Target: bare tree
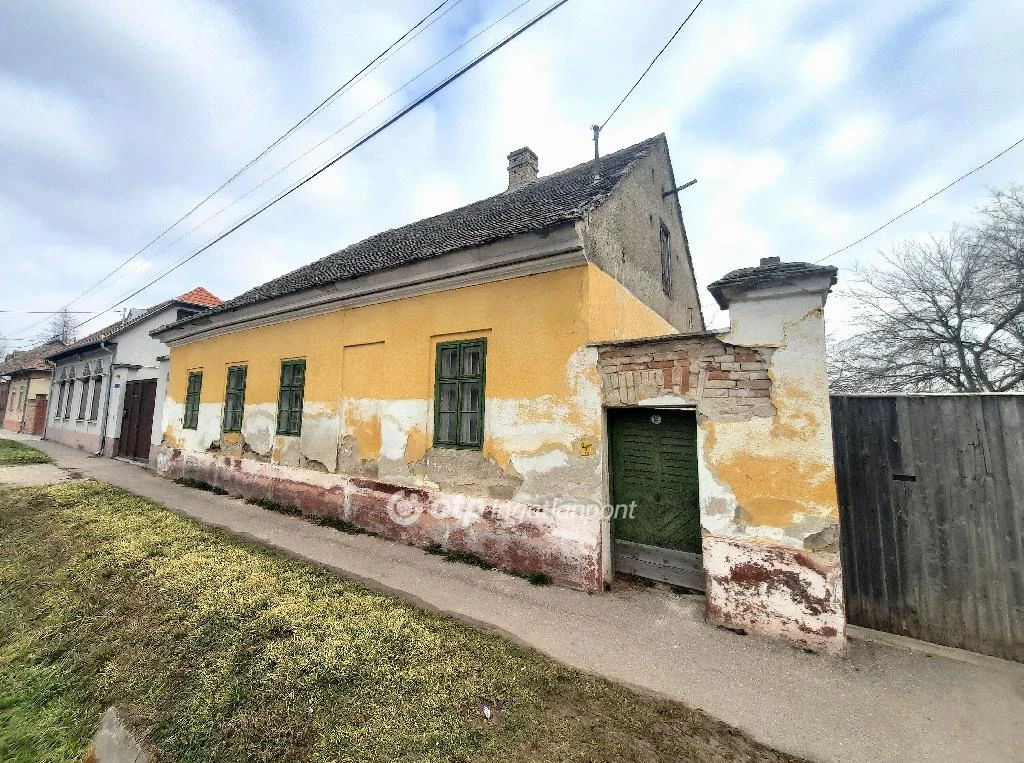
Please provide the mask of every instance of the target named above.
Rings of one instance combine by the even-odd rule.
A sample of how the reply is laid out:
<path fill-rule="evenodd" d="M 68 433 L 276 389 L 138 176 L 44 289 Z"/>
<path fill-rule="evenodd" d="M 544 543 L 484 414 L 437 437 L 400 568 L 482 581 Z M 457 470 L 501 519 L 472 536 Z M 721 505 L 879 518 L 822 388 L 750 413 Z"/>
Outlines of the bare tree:
<path fill-rule="evenodd" d="M 40 338 L 46 340 L 56 339 L 68 344 L 75 341 L 76 333 L 76 326 L 72 315 L 66 308 L 54 314 L 54 315 L 47 324 L 46 328 Z"/>
<path fill-rule="evenodd" d="M 884 257 L 884 267 L 857 267 L 861 284 L 850 291 L 856 308 L 855 334 L 830 346 L 830 374 L 834 391 L 856 392 L 956 391 L 961 392 L 1006 391 L 1024 387 L 1024 187 L 1014 186 L 995 193 L 980 211 L 977 224 L 969 228 L 954 227 L 948 235 L 924 243 L 908 240 Z"/>

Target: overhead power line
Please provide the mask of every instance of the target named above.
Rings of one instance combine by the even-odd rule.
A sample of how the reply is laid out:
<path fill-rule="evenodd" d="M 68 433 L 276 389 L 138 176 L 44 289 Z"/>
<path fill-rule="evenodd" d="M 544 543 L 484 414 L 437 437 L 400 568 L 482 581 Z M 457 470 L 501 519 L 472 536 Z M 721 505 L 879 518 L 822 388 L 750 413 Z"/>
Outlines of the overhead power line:
<path fill-rule="evenodd" d="M 141 287 L 117 302 L 98 312 L 78 325 L 79 327 L 118 307 L 159 281 L 188 262 L 194 259 L 268 209 L 282 200 L 353 152 L 459 79 L 471 70 L 567 3 L 570 0 L 559 0 L 489 48 L 348 147 L 258 208 Z"/>
<path fill-rule="evenodd" d="M 698 0 L 695 6 L 685 18 L 658 53 L 654 57 L 650 63 L 640 76 L 615 107 L 606 119 L 600 126 L 599 129 L 603 129 L 648 73 L 660 57 L 670 45 L 703 2 L 703 0 Z"/>
<path fill-rule="evenodd" d="M 831 258 L 859 244 L 873 236 L 882 230 L 948 190 L 958 183 L 992 163 L 1023 143 L 1023 137 L 989 159 L 911 207 L 907 209 L 857 240 L 816 261 L 815 265 Z"/>
<path fill-rule="evenodd" d="M 408 38 L 418 36 L 416 30 L 426 24 L 423 31 L 445 15 L 463 0 L 458 0 L 441 14 L 427 24 L 428 20 L 452 0 L 444 0 L 394 41 L 311 110 L 253 158 L 247 162 L 219 186 L 156 236 L 62 308 L 46 314 L 53 315 L 74 304 L 92 292 L 99 286 L 134 260 L 214 197 L 330 104 L 347 88 L 365 73 L 388 56 L 395 48 Z M 26 331 L 44 323 L 45 319 L 20 329 Z"/>
<path fill-rule="evenodd" d="M 523 0 L 519 4 L 435 61 L 385 96 L 291 160 L 268 176 L 264 178 L 246 191 L 158 250 L 155 256 L 159 255 L 213 220 L 255 192 L 371 112 L 406 88 L 421 77 L 519 10 L 533 0 Z M 126 271 L 111 283 L 116 283 L 133 274 Z M 452 6 L 444 12 L 451 11 Z"/>

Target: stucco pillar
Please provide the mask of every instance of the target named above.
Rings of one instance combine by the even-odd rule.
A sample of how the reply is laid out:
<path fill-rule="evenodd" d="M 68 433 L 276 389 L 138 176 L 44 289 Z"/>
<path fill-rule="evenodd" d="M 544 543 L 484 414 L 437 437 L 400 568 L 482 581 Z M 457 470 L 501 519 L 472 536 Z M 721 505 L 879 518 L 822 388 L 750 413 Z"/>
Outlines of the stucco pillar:
<path fill-rule="evenodd" d="M 700 489 L 708 620 L 724 626 L 778 638 L 817 650 L 841 655 L 845 648 L 845 618 L 838 546 L 838 516 L 828 388 L 825 363 L 824 303 L 836 276 L 836 269 L 803 263 L 784 263 L 769 257 L 758 267 L 733 271 L 708 287 L 721 307 L 730 311 L 730 331 L 719 338 L 734 349 L 720 361 L 722 377 L 707 371 L 699 407 Z M 744 364 L 750 361 L 751 381 L 744 382 Z M 743 406 L 743 394 L 750 394 L 751 405 Z M 768 386 L 770 405 L 762 396 Z M 765 362 L 769 381 L 763 381 Z"/>

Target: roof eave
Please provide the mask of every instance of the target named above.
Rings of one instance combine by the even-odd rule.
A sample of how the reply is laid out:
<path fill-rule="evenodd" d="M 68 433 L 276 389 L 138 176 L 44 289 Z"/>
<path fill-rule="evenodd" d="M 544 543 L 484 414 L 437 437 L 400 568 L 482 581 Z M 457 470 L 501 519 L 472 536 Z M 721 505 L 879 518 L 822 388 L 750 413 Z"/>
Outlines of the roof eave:
<path fill-rule="evenodd" d="M 317 286 L 220 311 L 212 311 L 154 329 L 150 335 L 172 346 L 252 327 L 354 307 L 515 277 L 545 272 L 587 263 L 574 219 L 538 233 L 526 233 L 502 239 L 483 246 L 457 250 L 411 263 Z"/>

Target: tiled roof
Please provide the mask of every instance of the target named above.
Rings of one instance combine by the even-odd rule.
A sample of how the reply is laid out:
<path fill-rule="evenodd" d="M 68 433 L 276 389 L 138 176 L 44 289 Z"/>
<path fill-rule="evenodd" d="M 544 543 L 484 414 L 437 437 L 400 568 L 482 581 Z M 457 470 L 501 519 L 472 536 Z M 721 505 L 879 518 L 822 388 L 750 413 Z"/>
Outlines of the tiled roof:
<path fill-rule="evenodd" d="M 797 278 L 812 276 L 827 276 L 831 278 L 831 283 L 835 284 L 838 271 L 836 267 L 819 265 L 803 262 L 782 262 L 775 258 L 764 258 L 759 266 L 742 268 L 733 270 L 709 285 L 708 289 L 722 309 L 728 309 L 728 302 L 724 294 L 725 289 L 743 291 L 751 288 L 785 284 Z"/>
<path fill-rule="evenodd" d="M 126 322 L 118 321 L 86 336 L 64 347 L 51 352 L 48 357 L 55 358 L 103 341 L 135 325 L 149 317 L 169 307 L 180 304 L 208 308 L 221 304 L 221 300 L 203 287 L 199 286 L 174 299 L 164 301 L 145 310 Z"/>
<path fill-rule="evenodd" d="M 271 299 L 340 280 L 350 279 L 459 250 L 478 246 L 520 234 L 539 231 L 580 219 L 603 202 L 636 162 L 646 156 L 665 136 L 659 135 L 635 145 L 601 157 L 601 176 L 595 180 L 592 161 L 540 178 L 519 189 L 504 192 L 466 206 L 395 229 L 384 231 L 259 286 L 225 302 L 204 316 Z"/>
<path fill-rule="evenodd" d="M 177 297 L 176 301 L 184 303 L 197 305 L 207 307 L 218 307 L 223 301 L 203 287 L 198 286 L 190 291 Z"/>
<path fill-rule="evenodd" d="M 24 351 L 15 351 L 10 359 L 0 363 L 0 374 L 5 375 L 21 372 L 38 371 L 49 371 L 49 366 L 45 360 L 48 354 L 62 347 L 63 343 L 56 341 L 49 341 Z"/>

